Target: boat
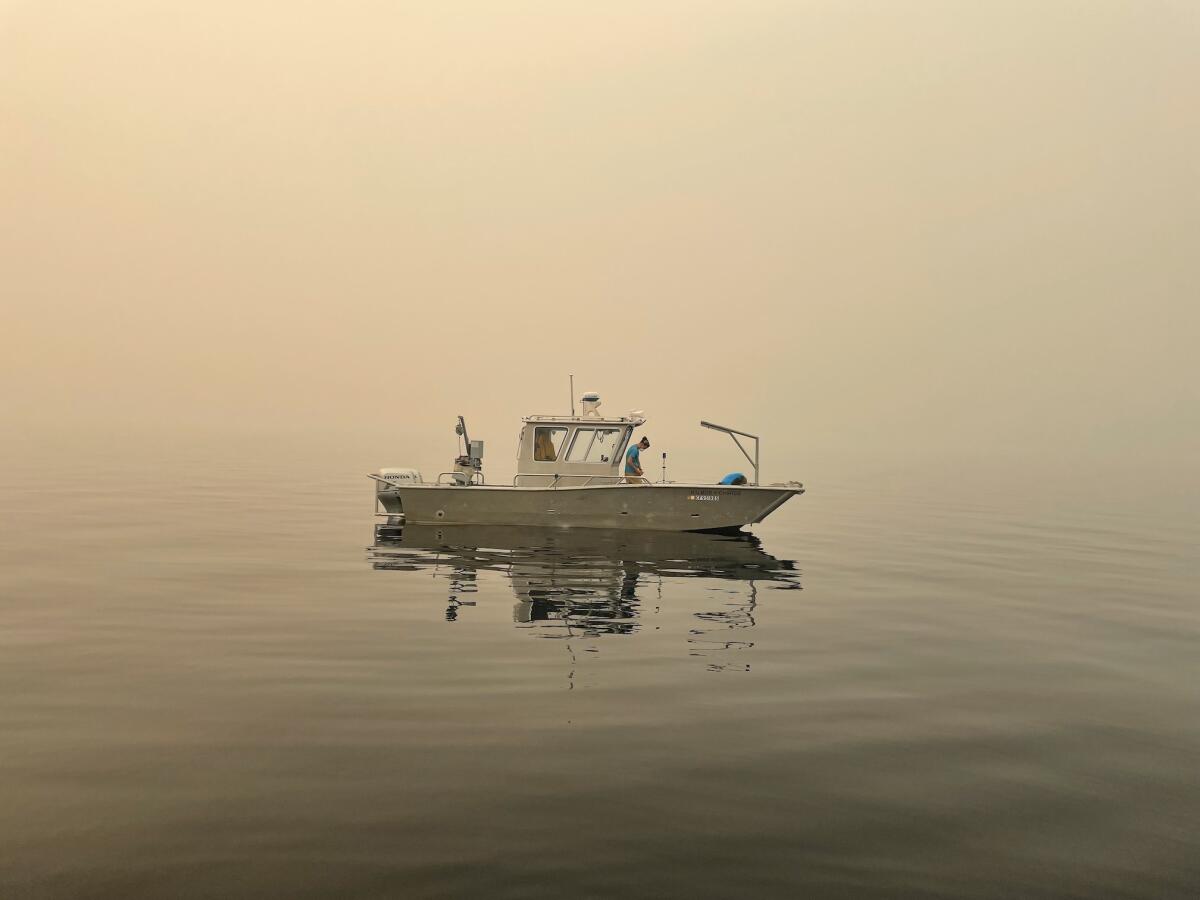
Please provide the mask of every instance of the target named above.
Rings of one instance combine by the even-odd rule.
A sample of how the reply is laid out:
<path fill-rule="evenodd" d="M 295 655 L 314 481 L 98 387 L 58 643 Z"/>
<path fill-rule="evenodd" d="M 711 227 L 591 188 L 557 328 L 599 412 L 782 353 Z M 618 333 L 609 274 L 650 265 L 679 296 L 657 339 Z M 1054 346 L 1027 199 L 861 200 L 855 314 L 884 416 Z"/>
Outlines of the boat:
<path fill-rule="evenodd" d="M 760 484 L 759 437 L 753 434 L 702 420 L 701 426 L 729 434 L 753 469 L 753 479 L 727 477 L 731 483 L 675 483 L 664 478 L 657 482 L 624 474 L 625 455 L 635 431 L 647 421 L 640 410 L 612 418 L 599 413 L 600 395 L 590 391 L 581 397 L 581 414 L 559 415 L 524 416 L 518 440 L 517 473 L 510 484 L 489 484 L 483 473 L 484 442 L 471 440 L 464 417 L 459 415 L 456 430 L 463 448 L 451 467 L 429 483 L 413 468 L 383 468 L 373 474 L 377 512 L 398 523 L 422 525 L 513 525 L 543 527 L 630 529 L 659 531 L 732 532 L 760 522 L 793 497 L 805 492 L 801 482 Z M 753 441 L 753 456 L 738 437 Z"/>

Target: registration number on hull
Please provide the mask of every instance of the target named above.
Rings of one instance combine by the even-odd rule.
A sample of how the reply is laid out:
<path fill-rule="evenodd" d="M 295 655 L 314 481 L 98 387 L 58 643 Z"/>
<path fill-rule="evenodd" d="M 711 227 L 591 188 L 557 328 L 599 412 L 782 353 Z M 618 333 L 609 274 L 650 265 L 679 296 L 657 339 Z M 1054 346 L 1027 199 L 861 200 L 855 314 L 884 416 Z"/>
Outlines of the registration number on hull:
<path fill-rule="evenodd" d="M 688 501 L 719 501 L 719 495 L 711 494 L 698 494 L 696 495 L 688 495 Z"/>

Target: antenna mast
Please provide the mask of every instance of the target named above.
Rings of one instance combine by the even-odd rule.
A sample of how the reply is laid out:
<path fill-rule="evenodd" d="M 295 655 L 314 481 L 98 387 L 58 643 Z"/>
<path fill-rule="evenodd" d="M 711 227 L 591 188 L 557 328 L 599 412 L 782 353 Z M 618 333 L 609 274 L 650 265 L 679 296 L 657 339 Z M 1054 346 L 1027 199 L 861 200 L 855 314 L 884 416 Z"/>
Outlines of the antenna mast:
<path fill-rule="evenodd" d="M 573 379 L 573 373 L 569 374 L 570 384 L 570 389 L 571 416 L 574 417 L 575 415 L 574 396 Z"/>

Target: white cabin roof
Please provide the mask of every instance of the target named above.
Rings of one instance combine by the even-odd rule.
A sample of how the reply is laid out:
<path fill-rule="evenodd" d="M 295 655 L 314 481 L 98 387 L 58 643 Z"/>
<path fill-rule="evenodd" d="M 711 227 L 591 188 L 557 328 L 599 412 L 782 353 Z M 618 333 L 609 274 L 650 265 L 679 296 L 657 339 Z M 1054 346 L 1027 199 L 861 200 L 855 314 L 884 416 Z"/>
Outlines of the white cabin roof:
<path fill-rule="evenodd" d="M 531 415 L 522 417 L 522 422 L 543 424 L 547 423 L 577 425 L 608 425 L 612 426 L 629 425 L 636 427 L 641 426 L 647 420 L 642 416 L 632 416 L 612 417 L 589 415 Z"/>

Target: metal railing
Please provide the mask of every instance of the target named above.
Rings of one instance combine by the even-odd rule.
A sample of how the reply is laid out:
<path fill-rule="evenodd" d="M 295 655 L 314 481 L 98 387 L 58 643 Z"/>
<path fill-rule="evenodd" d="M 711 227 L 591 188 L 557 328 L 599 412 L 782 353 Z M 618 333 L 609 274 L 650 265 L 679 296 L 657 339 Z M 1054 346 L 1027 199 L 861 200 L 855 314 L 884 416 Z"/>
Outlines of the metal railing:
<path fill-rule="evenodd" d="M 451 475 L 452 481 L 445 483 L 463 486 L 478 484 L 485 485 L 486 483 L 482 472 L 477 471 L 471 475 L 469 480 L 464 482 L 459 479 L 463 476 L 463 473 L 457 471 L 441 472 L 437 477 L 435 484 L 443 484 L 442 477 Z M 480 478 L 478 482 L 474 480 L 476 477 Z"/>
<path fill-rule="evenodd" d="M 636 427 L 645 423 L 644 417 L 633 416 L 576 415 L 533 415 L 521 417 L 523 422 L 532 423 L 549 423 L 582 424 L 589 425 L 593 423 L 616 425 L 632 425 Z"/>
<path fill-rule="evenodd" d="M 701 426 L 726 433 L 730 436 L 754 469 L 754 485 L 759 485 L 759 437 L 745 432 L 701 420 Z M 738 435 L 754 440 L 754 455 L 752 459 L 749 454 L 738 439 Z"/>
<path fill-rule="evenodd" d="M 552 478 L 551 482 L 546 485 L 530 485 L 558 488 L 560 479 L 579 478 L 588 479 L 579 487 L 586 487 L 591 485 L 598 479 L 603 479 L 602 484 L 650 484 L 649 480 L 641 476 L 632 476 L 608 474 L 541 473 L 519 473 L 513 477 L 513 486 L 519 486 L 519 480 L 523 478 Z"/>

